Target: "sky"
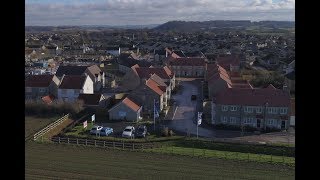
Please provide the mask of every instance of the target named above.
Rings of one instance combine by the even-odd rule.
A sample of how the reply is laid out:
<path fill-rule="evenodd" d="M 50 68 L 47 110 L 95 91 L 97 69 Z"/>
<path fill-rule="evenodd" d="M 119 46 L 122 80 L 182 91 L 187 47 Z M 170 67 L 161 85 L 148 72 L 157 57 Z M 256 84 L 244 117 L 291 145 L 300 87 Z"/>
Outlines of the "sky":
<path fill-rule="evenodd" d="M 243 20 L 260 21 L 264 20 L 291 21 L 295 21 L 295 0 L 25 0 L 25 22 L 26 26 L 55 26 L 66 25 L 70 26 L 85 25 L 137 25 L 160 24 L 173 20 L 194 21 L 221 20 Z"/>

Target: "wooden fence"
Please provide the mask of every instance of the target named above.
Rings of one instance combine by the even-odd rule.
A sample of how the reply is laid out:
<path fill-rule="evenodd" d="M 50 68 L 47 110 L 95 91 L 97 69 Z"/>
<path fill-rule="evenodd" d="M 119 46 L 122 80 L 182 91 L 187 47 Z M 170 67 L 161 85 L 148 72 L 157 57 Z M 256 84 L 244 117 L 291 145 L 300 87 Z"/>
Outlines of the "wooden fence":
<path fill-rule="evenodd" d="M 62 144 L 60 143 L 69 144 L 80 145 L 89 146 L 102 147 L 112 149 L 120 149 L 139 150 L 148 149 L 152 148 L 157 147 L 154 143 L 142 143 L 122 142 L 116 142 L 99 140 L 89 139 L 76 138 L 62 137 L 56 137 L 58 136 L 50 138 L 52 139 L 50 140 L 55 143 Z"/>
<path fill-rule="evenodd" d="M 33 139 L 36 140 L 40 137 L 42 136 L 54 128 L 62 123 L 69 118 L 69 114 L 68 114 L 64 116 L 50 124 L 38 132 L 34 134 Z"/>

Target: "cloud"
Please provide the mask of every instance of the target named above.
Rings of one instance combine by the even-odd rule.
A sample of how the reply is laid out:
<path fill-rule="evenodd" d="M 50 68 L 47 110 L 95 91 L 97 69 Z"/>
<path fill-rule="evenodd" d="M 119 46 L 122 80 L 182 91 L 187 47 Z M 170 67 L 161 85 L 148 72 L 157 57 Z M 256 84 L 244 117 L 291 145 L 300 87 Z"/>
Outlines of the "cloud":
<path fill-rule="evenodd" d="M 195 21 L 228 19 L 237 20 L 241 19 L 246 20 L 294 20 L 294 12 L 295 0 L 290 0 L 275 1 L 269 0 L 181 0 L 95 0 L 87 1 L 81 0 L 74 3 L 76 1 L 61 0 L 57 0 L 53 3 L 45 0 L 41 1 L 31 0 L 26 0 L 26 25 L 115 25 L 154 24 L 163 23 L 172 20 L 191 20 Z"/>

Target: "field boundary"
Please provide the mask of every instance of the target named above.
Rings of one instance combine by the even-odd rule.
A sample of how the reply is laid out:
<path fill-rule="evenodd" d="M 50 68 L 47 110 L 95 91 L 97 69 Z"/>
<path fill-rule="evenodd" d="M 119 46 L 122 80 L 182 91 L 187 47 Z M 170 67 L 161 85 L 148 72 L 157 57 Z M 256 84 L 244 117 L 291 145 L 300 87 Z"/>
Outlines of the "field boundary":
<path fill-rule="evenodd" d="M 44 128 L 39 131 L 33 135 L 33 140 L 35 141 L 40 137 L 41 137 L 48 132 L 62 123 L 66 120 L 68 119 L 70 114 L 68 114 L 51 123 Z"/>
<path fill-rule="evenodd" d="M 51 142 L 59 144 L 69 144 L 78 145 L 91 146 L 107 148 L 112 149 L 120 149 L 139 150 L 148 149 L 157 147 L 161 147 L 153 143 L 139 143 L 125 142 L 121 142 L 98 140 L 91 139 L 77 138 L 73 138 L 56 136 L 50 139 Z"/>

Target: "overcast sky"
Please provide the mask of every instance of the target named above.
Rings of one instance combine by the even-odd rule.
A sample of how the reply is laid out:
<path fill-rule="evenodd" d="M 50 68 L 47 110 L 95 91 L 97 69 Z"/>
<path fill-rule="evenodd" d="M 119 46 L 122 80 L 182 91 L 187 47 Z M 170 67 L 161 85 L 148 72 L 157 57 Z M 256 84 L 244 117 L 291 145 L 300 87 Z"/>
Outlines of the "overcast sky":
<path fill-rule="evenodd" d="M 67 25 L 136 25 L 159 24 L 174 20 L 196 21 L 217 20 L 251 20 L 255 21 L 268 20 L 277 20 L 294 21 L 295 17 L 295 0 L 26 0 L 25 15 L 25 21 L 27 26 L 34 25 L 48 26 Z"/>

